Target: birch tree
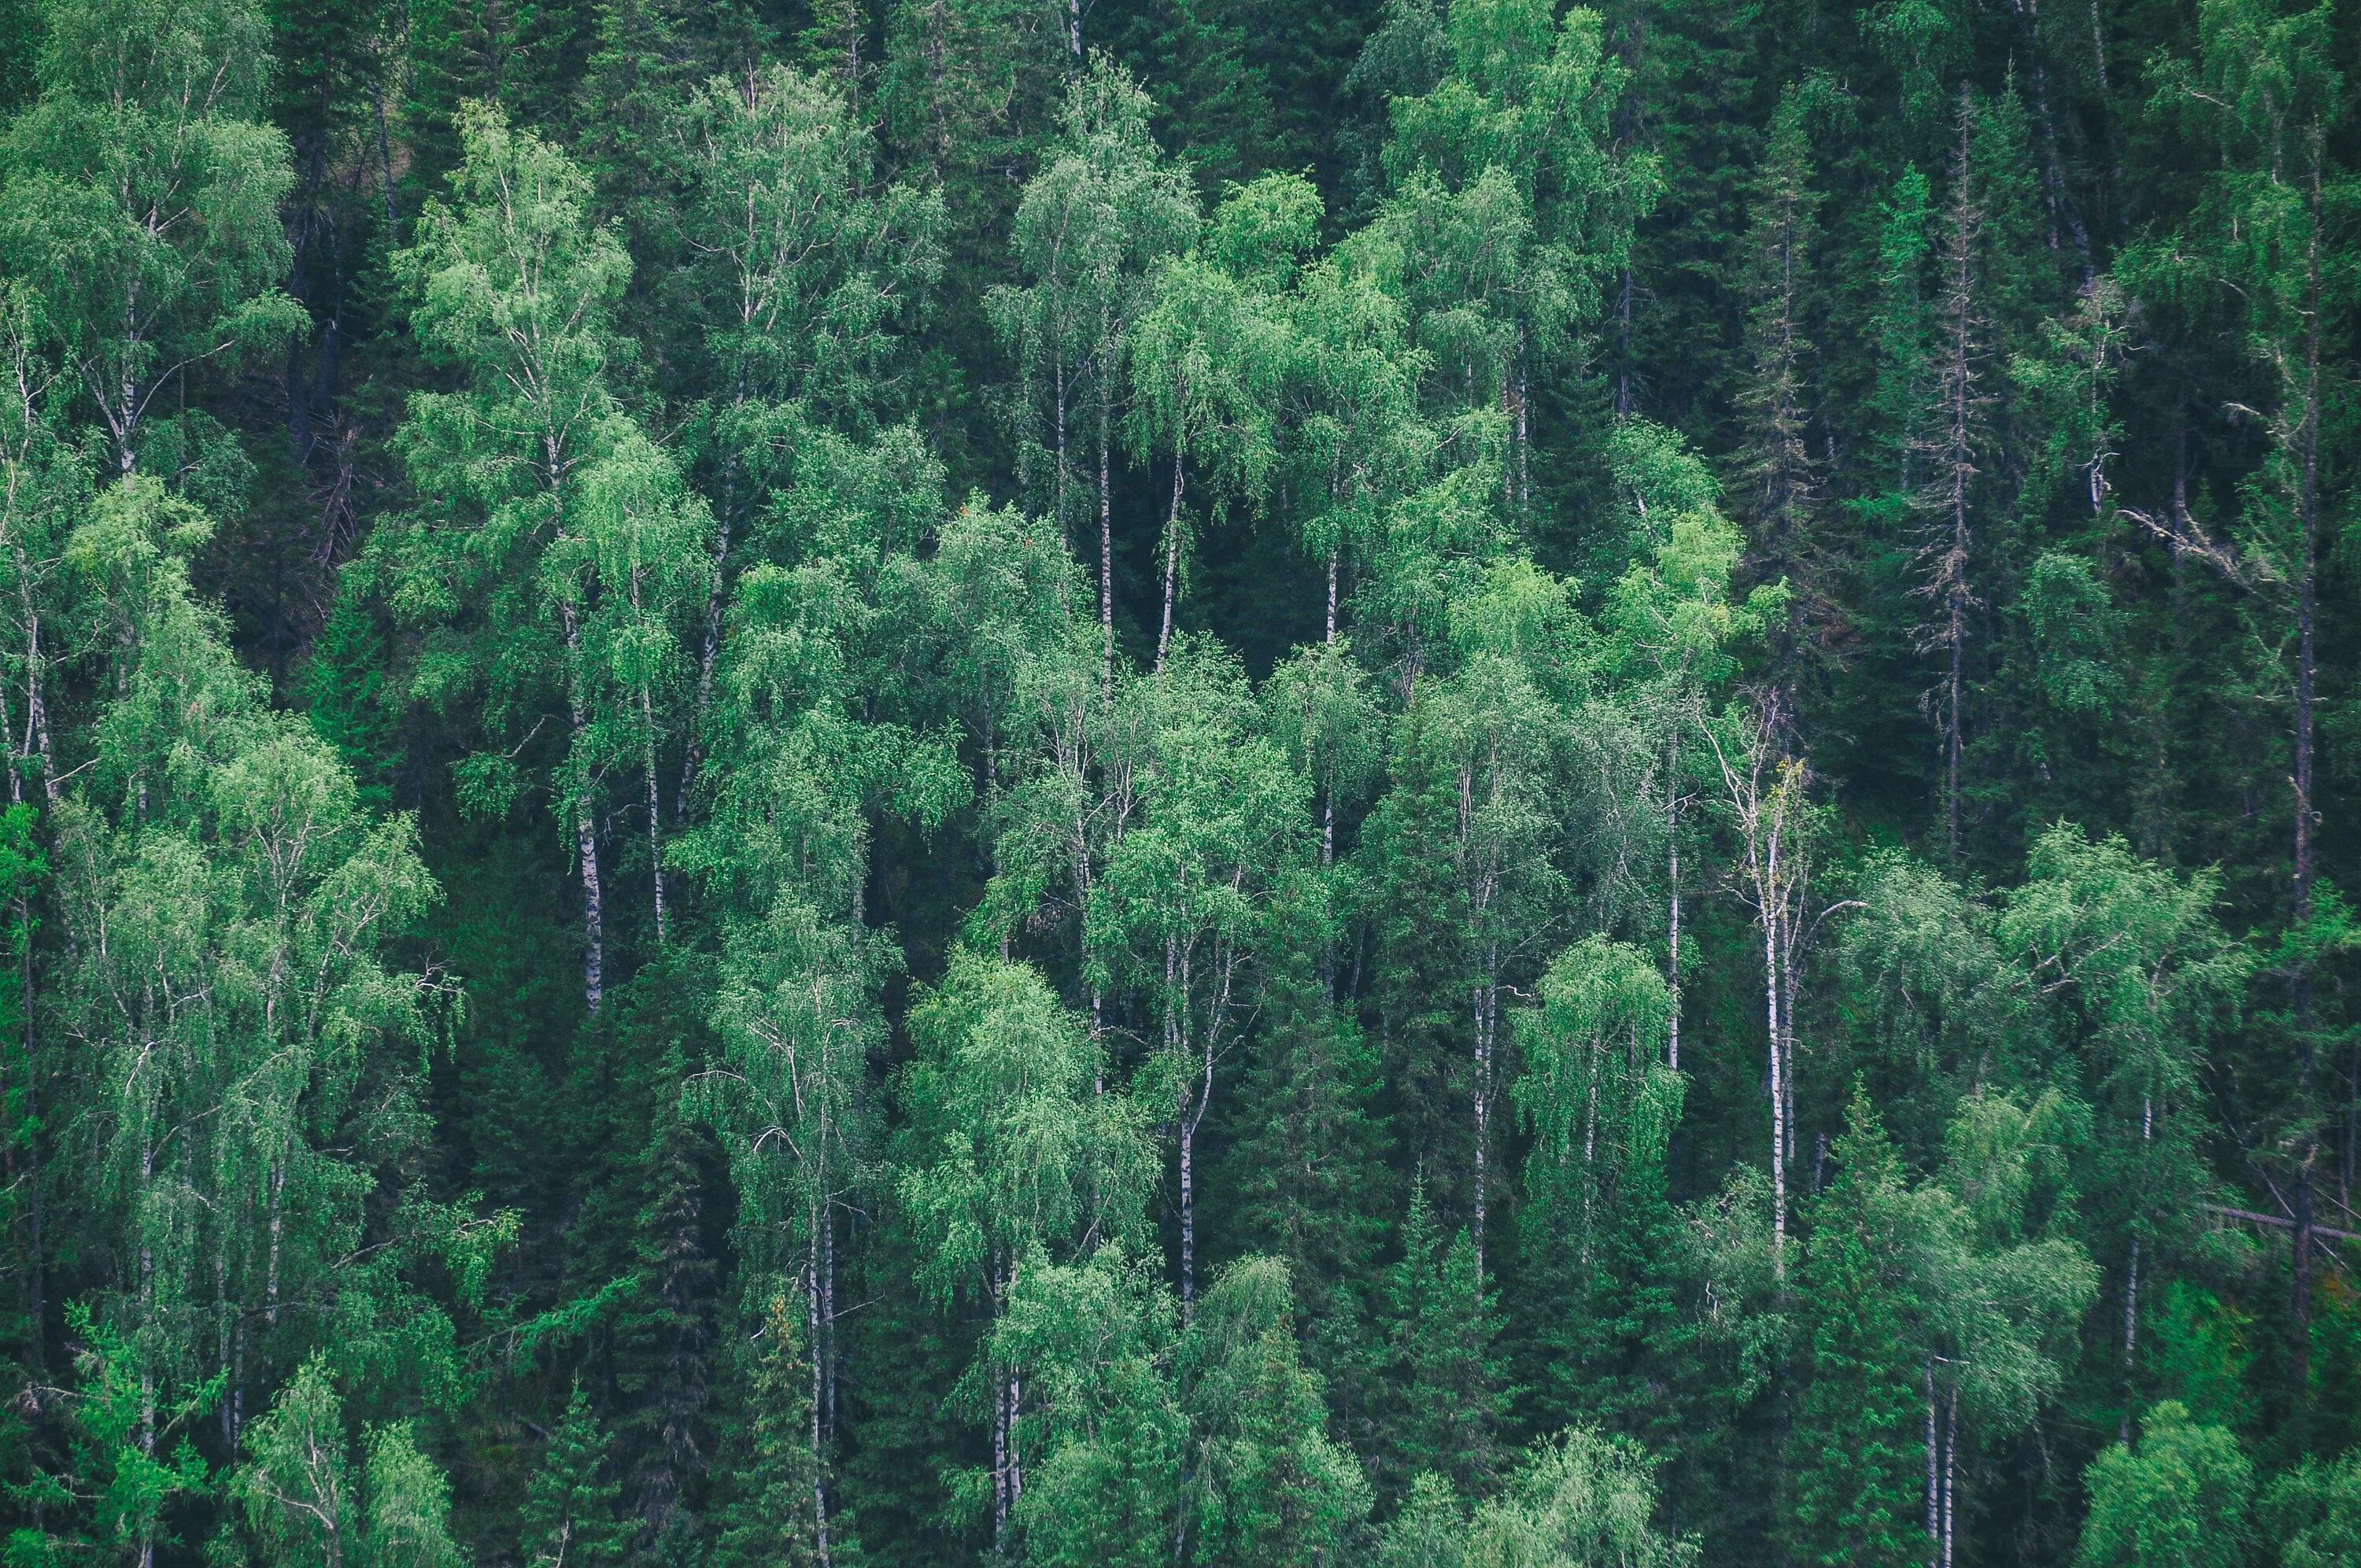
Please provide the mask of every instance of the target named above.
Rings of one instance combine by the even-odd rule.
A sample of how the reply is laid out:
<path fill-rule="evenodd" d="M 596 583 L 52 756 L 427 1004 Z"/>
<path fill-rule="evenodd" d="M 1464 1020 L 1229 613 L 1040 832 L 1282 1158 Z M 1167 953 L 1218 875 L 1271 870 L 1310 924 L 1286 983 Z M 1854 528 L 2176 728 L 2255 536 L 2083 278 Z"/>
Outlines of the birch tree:
<path fill-rule="evenodd" d="M 585 1007 L 597 1011 L 606 986 L 606 895 L 598 831 L 598 650 L 585 646 L 586 622 L 602 600 L 596 559 L 585 545 L 588 473 L 631 434 L 609 385 L 609 367 L 628 352 L 611 322 L 631 268 L 617 233 L 590 224 L 588 180 L 563 152 L 480 105 L 462 116 L 464 159 L 452 177 L 454 205 L 432 203 L 418 219 L 416 244 L 396 255 L 396 271 L 411 293 L 413 332 L 461 384 L 458 391 L 413 393 L 400 443 L 413 480 L 425 494 L 453 496 L 464 506 L 424 508 L 372 543 L 394 568 L 393 608 L 424 634 L 409 685 L 412 698 L 443 708 L 477 707 L 488 739 L 524 745 L 554 717 L 566 743 L 550 771 L 550 793 L 580 880 Z M 504 798 L 515 770 L 508 746 L 479 754 L 472 777 Z"/>
<path fill-rule="evenodd" d="M 261 8 L 241 0 L 179 5 L 153 0 L 59 0 L 41 8 L 37 99 L 7 126 L 8 179 L 0 192 L 0 255 L 26 291 L 31 325 L 71 375 L 105 431 L 118 474 L 131 473 L 158 398 L 197 367 L 280 342 L 302 324 L 302 308 L 276 287 L 291 258 L 278 208 L 293 184 L 285 136 L 266 121 L 269 21 Z"/>
<path fill-rule="evenodd" d="M 1069 532 L 1095 511 L 1099 600 L 1106 679 L 1111 683 L 1115 650 L 1112 460 L 1127 386 L 1133 333 L 1152 301 L 1152 275 L 1159 259 L 1185 251 L 1201 224 L 1197 201 L 1183 173 L 1165 159 L 1148 134 L 1149 99 L 1122 66 L 1096 54 L 1070 82 L 1054 153 L 1027 184 L 1012 235 L 1024 283 L 996 289 L 988 302 L 994 323 L 1025 366 L 1026 452 L 1035 488 L 1059 529 Z"/>

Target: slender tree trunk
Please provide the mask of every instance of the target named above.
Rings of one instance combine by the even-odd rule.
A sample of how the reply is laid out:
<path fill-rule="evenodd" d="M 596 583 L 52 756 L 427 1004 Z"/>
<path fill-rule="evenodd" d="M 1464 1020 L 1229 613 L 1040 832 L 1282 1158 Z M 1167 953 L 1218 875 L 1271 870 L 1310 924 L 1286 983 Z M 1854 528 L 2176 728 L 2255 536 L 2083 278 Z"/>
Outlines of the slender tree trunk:
<path fill-rule="evenodd" d="M 1069 491 L 1071 479 L 1068 444 L 1068 406 L 1064 355 L 1060 352 L 1053 356 L 1053 414 L 1056 463 L 1053 479 L 1053 501 L 1061 537 L 1071 548 L 1072 544 Z"/>
<path fill-rule="evenodd" d="M 1938 1431 L 1938 1405 L 1932 1363 L 1930 1359 L 1924 1366 L 1925 1419 L 1924 1427 L 1925 1467 L 1925 1528 L 1929 1568 L 1938 1568 L 1941 1540 L 1940 1504 L 1940 1477 Z"/>
<path fill-rule="evenodd" d="M 2127 1260 L 2121 1358 L 2125 1387 L 2125 1406 L 2120 1434 L 2121 1441 L 2129 1443 L 2135 1386 L 2140 1274 L 2142 1255 L 2141 1238 L 2136 1228 L 2130 1237 Z M 2153 1129 L 2153 1095 L 2143 1095 L 2141 1137 L 2144 1156 L 2151 1143 Z"/>
<path fill-rule="evenodd" d="M 1633 379 L 1634 272 L 1628 261 L 1621 272 L 1618 303 L 1619 360 L 1614 398 L 1614 413 L 1619 419 L 1630 416 L 1635 408 Z"/>
<path fill-rule="evenodd" d="M 1184 472 L 1181 451 L 1177 442 L 1173 463 L 1170 509 L 1165 533 L 1165 553 L 1162 590 L 1162 614 L 1156 657 L 1156 670 L 1162 672 L 1172 634 L 1176 598 L 1177 571 L 1180 537 L 1180 509 L 1184 487 Z"/>
<path fill-rule="evenodd" d="M 1959 1390 L 1955 1386 L 1949 1393 L 1943 1446 L 1941 1568 L 1952 1568 L 1955 1539 L 1956 1446 L 1959 1411 Z"/>
<path fill-rule="evenodd" d="M 1928 591 L 1938 604 L 1939 640 L 1947 659 L 1943 700 L 1944 812 L 1949 853 L 1955 861 L 1962 850 L 1961 775 L 1963 753 L 1964 650 L 1970 604 L 1969 568 L 1972 542 L 1970 506 L 1975 466 L 1977 314 L 1972 264 L 1981 219 L 1973 198 L 1971 164 L 1972 100 L 1963 86 L 1960 105 L 1949 256 L 1948 343 L 1942 389 L 1943 431 L 1938 450 L 1944 533 L 1928 546 L 1934 567 Z"/>
<path fill-rule="evenodd" d="M 1596 1158 L 1596 1140 L 1600 1061 L 1599 1048 L 1594 1036 L 1586 1053 L 1587 1074 L 1583 1162 L 1584 1169 L 1579 1256 L 1586 1267 L 1592 1262 L 1594 1199 L 1598 1184 Z"/>
<path fill-rule="evenodd" d="M 1964 686 L 1965 586 L 1954 586 L 1948 596 L 1945 638 L 1948 658 L 1945 706 L 1945 801 L 1947 840 L 1950 858 L 1956 861 L 1962 850 L 1962 813 L 1960 783 L 1963 751 L 1961 710 Z M 1964 557 L 1966 516 L 1963 499 L 1955 509 L 1957 547 Z"/>
<path fill-rule="evenodd" d="M 2318 526 L 2318 438 L 2320 419 L 2322 166 L 2324 157 L 2322 128 L 2316 121 L 2310 126 L 2308 209 L 2310 237 L 2306 258 L 2304 375 L 2297 437 L 2300 448 L 2297 509 L 2301 538 L 2297 610 L 2298 658 L 2295 710 L 2293 889 L 2295 921 L 2300 927 L 2310 924 L 2313 874 L 2313 797 Z M 2317 1126 L 2312 983 L 2308 966 L 2295 976 L 2299 1117 L 2293 1245 L 2293 1368 L 2298 1400 L 2309 1404 L 2310 1332 Z"/>
<path fill-rule="evenodd" d="M 685 749 L 681 778 L 675 802 L 676 816 L 685 823 L 703 758 L 702 739 L 709 708 L 719 643 L 722 638 L 726 591 L 726 566 L 737 502 L 738 469 L 734 457 L 726 464 L 721 505 L 717 510 L 715 540 L 708 563 L 708 596 L 697 666 L 696 693 Z"/>
<path fill-rule="evenodd" d="M 818 1559 L 824 1566 L 829 1560 L 829 1536 L 826 1486 L 826 1451 L 823 1435 L 822 1314 L 819 1214 L 825 1204 L 813 1204 L 807 1212 L 806 1282 L 807 1342 L 810 1350 L 811 1407 L 807 1427 L 811 1465 L 811 1499 Z"/>
<path fill-rule="evenodd" d="M 1479 986 L 1476 1001 L 1476 1055 L 1473 1107 L 1475 1128 L 1474 1173 L 1474 1199 L 1470 1238 L 1479 1282 L 1484 1275 L 1488 1195 L 1488 1147 L 1495 1020 L 1497 1016 L 1498 944 L 1496 939 L 1488 946 L 1485 983 Z"/>
<path fill-rule="evenodd" d="M 58 799 L 58 782 L 45 695 L 46 657 L 41 645 L 39 615 L 31 608 L 29 588 L 27 589 L 27 731 L 33 752 L 38 762 L 43 798 L 53 806 Z M 29 584 L 29 567 L 19 549 L 17 565 L 20 583 Z"/>
<path fill-rule="evenodd" d="M 575 817 L 576 847 L 584 896 L 584 991 L 588 1011 L 595 1014 L 603 1001 L 603 891 L 598 856 L 595 820 L 586 759 L 583 775 L 576 781 Z M 567 662 L 566 688 L 572 758 L 584 759 L 589 719 L 582 685 L 582 655 L 577 610 L 570 598 L 561 597 L 558 609 Z M 545 475 L 553 507 L 554 534 L 562 542 L 567 537 L 563 482 L 569 465 L 555 435 L 544 435 Z"/>
<path fill-rule="evenodd" d="M 594 821 L 586 782 L 584 787 L 585 797 L 577 803 L 577 850 L 584 897 L 584 919 L 586 940 L 584 965 L 584 991 L 587 1009 L 595 1014 L 603 1001 L 603 900 Z M 578 745 L 582 732 L 578 726 L 576 731 Z"/>
<path fill-rule="evenodd" d="M 1341 549 L 1340 543 L 1332 546 L 1328 554 L 1326 577 L 1326 610 L 1323 645 L 1333 649 L 1336 641 L 1338 626 L 1338 586 Z"/>
<path fill-rule="evenodd" d="M 1681 925 L 1681 892 L 1678 824 L 1678 741 L 1676 734 L 1669 743 L 1673 759 L 1666 786 L 1666 811 L 1668 858 L 1668 942 L 1667 981 L 1669 1007 L 1667 1024 L 1667 1067 L 1674 1071 L 1679 1071 L 1680 1030 L 1682 992 L 1680 947 Z"/>
<path fill-rule="evenodd" d="M 993 1472 L 994 1537 L 995 1552 L 1005 1550 L 1009 1511 L 1009 1444 L 1011 1426 L 1007 1382 L 994 1377 Z M 1006 1283 L 995 1245 L 991 1282 L 995 1322 L 1005 1311 L 1007 1293 Z"/>
<path fill-rule="evenodd" d="M 837 1423 L 838 1343 L 836 1337 L 834 1222 L 833 1200 L 824 1200 L 821 1206 L 821 1292 L 820 1310 L 823 1342 L 820 1362 L 824 1376 L 822 1409 L 824 1443 L 832 1450 Z"/>
<path fill-rule="evenodd" d="M 576 849 L 584 898 L 584 989 L 587 1009 L 595 1014 L 603 1000 L 603 894 L 588 769 L 576 783 L 575 818 Z M 574 756 L 582 757 L 587 742 L 588 718 L 580 691 L 578 624 L 571 603 L 561 606 L 561 619 L 569 662 L 568 688 L 570 729 Z"/>
<path fill-rule="evenodd" d="M 844 0 L 844 22 L 840 45 L 841 66 L 840 74 L 848 105 L 858 112 L 862 71 L 861 60 L 861 44 L 865 20 L 860 0 Z M 826 1558 L 826 1544 L 823 1537 L 822 1549 L 823 1563 Z"/>
<path fill-rule="evenodd" d="M 1779 959 L 1776 992 L 1778 1020 L 1777 1049 L 1781 1064 L 1781 1081 L 1784 1096 L 1784 1159 L 1791 1165 L 1795 1163 L 1797 1130 L 1795 1102 L 1795 1073 L 1793 1011 L 1795 979 L 1795 945 L 1799 927 L 1794 912 L 1783 906 L 1780 928 Z"/>
<path fill-rule="evenodd" d="M 666 909 L 662 825 L 659 794 L 655 721 L 651 693 L 644 685 L 640 694 L 643 726 L 643 754 L 649 842 L 653 884 L 654 933 L 657 946 L 663 948 L 666 938 Z"/>
<path fill-rule="evenodd" d="M 1008 1499 L 1012 1512 L 1021 1501 L 1023 1486 L 1023 1464 L 1021 1452 L 1022 1380 L 1020 1372 L 1012 1370 L 1008 1379 Z"/>
<path fill-rule="evenodd" d="M 1780 1036 L 1778 931 L 1780 917 L 1770 891 L 1772 883 L 1764 883 L 1763 918 L 1765 973 L 1767 1031 L 1773 1126 L 1771 1171 L 1773 1201 L 1773 1242 L 1774 1274 L 1783 1280 L 1786 1223 L 1785 1097 Z"/>
<path fill-rule="evenodd" d="M 275 1327 L 278 1321 L 280 1293 L 280 1270 L 284 1223 L 283 1201 L 286 1169 L 283 1155 L 275 1157 L 269 1180 L 268 1214 L 268 1251 L 266 1269 L 264 1321 L 267 1326 Z"/>
<path fill-rule="evenodd" d="M 1112 544 L 1111 498 L 1109 477 L 1110 393 L 1102 388 L 1099 398 L 1097 444 L 1097 488 L 1099 534 L 1100 612 L 1103 645 L 1103 702 L 1111 707 L 1115 641 L 1112 616 Z"/>
<path fill-rule="evenodd" d="M 1180 1131 L 1180 1296 L 1184 1324 L 1192 1317 L 1194 1298 L 1195 1224 L 1194 1137 L 1212 1090 L 1213 1060 L 1209 1047 L 1202 1056 L 1199 1083 L 1192 1096 L 1194 1102 L 1184 1114 Z"/>
<path fill-rule="evenodd" d="M 43 1231 L 44 1157 L 40 1112 L 40 1079 L 31 907 L 29 894 L 20 888 L 14 904 L 17 939 L 23 1057 L 23 1166 L 19 1178 L 26 1192 L 27 1366 L 38 1385 L 46 1370 L 46 1263 Z M 24 751 L 38 766 L 44 798 L 54 806 L 57 787 L 43 694 L 43 659 L 38 612 L 33 607 L 30 567 L 22 545 L 12 541 L 16 576 L 26 618 L 27 718 Z M 24 795 L 22 769 L 10 768 L 11 802 L 21 803 Z M 32 1412 L 38 1420 L 38 1400 Z"/>
<path fill-rule="evenodd" d="M 1529 524 L 1531 514 L 1530 449 L 1530 378 L 1529 348 L 1521 331 L 1516 372 L 1516 406 L 1515 431 L 1517 459 L 1517 515 L 1521 526 Z"/>
<path fill-rule="evenodd" d="M 46 1295 L 47 1275 L 43 1232 L 44 1166 L 40 1114 L 40 1080 L 37 1034 L 29 900 L 21 893 L 16 902 L 24 1058 L 24 1182 L 27 1197 L 27 1368 L 38 1385 L 46 1370 Z M 40 1404 L 36 1400 L 32 1411 L 38 1422 Z"/>

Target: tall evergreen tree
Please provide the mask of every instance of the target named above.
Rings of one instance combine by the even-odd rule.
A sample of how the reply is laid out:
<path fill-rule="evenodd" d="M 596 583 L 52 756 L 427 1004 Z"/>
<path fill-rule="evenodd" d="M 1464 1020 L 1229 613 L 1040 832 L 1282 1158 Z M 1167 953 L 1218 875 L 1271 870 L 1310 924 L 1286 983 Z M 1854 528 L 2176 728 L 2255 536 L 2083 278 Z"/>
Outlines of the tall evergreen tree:
<path fill-rule="evenodd" d="M 1916 1441 L 1922 1413 L 1905 1336 L 1912 1282 L 1904 1259 L 1907 1200 L 1895 1154 L 1867 1102 L 1856 1094 L 1848 1130 L 1832 1151 L 1838 1174 L 1812 1209 L 1813 1229 L 1795 1288 L 1809 1334 L 1810 1379 L 1798 1407 L 1792 1530 L 1795 1551 L 1817 1563 L 1901 1564 L 1926 1561 L 1928 1542 L 1917 1529 L 1924 1471 Z"/>

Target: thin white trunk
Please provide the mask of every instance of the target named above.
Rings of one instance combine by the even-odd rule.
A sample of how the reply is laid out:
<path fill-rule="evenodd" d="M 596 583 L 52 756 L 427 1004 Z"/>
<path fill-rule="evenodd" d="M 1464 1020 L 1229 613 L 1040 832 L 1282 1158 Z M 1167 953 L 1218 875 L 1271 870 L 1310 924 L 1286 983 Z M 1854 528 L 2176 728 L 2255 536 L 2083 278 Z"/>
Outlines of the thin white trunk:
<path fill-rule="evenodd" d="M 1924 1509 L 1929 1568 L 1936 1568 L 1941 1549 L 1939 1456 L 1938 1436 L 1938 1404 L 1934 1380 L 1933 1365 L 1930 1360 L 1924 1368 L 1925 1413 L 1924 1436 L 1926 1475 Z"/>
<path fill-rule="evenodd" d="M 1786 1224 L 1786 1098 L 1780 1037 L 1778 930 L 1780 919 L 1766 885 L 1762 924 L 1763 933 L 1769 1065 L 1773 1123 L 1771 1174 L 1773 1188 L 1773 1252 L 1775 1276 L 1783 1281 Z"/>
<path fill-rule="evenodd" d="M 1180 537 L 1180 509 L 1184 487 L 1184 471 L 1180 451 L 1176 447 L 1173 463 L 1170 505 L 1166 532 L 1162 594 L 1162 614 L 1156 657 L 1156 669 L 1160 673 L 1164 665 L 1172 635 L 1176 598 L 1177 571 Z"/>

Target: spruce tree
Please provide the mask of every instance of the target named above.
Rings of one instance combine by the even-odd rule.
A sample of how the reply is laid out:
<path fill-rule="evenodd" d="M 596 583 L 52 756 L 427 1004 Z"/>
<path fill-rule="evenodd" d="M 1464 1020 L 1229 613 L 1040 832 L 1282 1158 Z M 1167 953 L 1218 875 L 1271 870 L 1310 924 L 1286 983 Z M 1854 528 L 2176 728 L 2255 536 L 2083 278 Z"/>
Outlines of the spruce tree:
<path fill-rule="evenodd" d="M 540 1467 L 535 1471 L 521 1517 L 523 1547 L 528 1562 L 541 1568 L 606 1568 L 620 1561 L 625 1541 L 617 1515 L 621 1486 L 607 1473 L 607 1440 L 585 1389 L 577 1380 L 560 1421 L 547 1438 Z"/>
<path fill-rule="evenodd" d="M 1477 1492 L 1491 1485 L 1501 1464 L 1499 1433 L 1504 1410 L 1499 1385 L 1493 1297 L 1484 1284 L 1466 1230 L 1446 1234 L 1439 1227 L 1422 1184 L 1415 1186 L 1400 1234 L 1401 1257 L 1387 1269 L 1383 1308 L 1396 1399 L 1386 1424 L 1381 1473 L 1397 1495 L 1421 1472 L 1448 1476 L 1462 1491 Z"/>
<path fill-rule="evenodd" d="M 802 1337 L 801 1315 L 782 1293 L 768 1300 L 756 1331 L 739 1349 L 742 1394 L 732 1439 L 724 1449 L 726 1480 L 715 1513 L 714 1560 L 726 1568 L 750 1568 L 770 1564 L 807 1565 L 857 1560 L 840 1537 L 832 1539 L 823 1507 L 823 1486 L 810 1436 L 815 1417 L 809 1365 Z"/>
<path fill-rule="evenodd" d="M 1926 1562 L 1932 1530 L 1921 1530 L 1922 1505 L 1933 1502 L 1916 1440 L 1932 1407 L 1921 1399 L 1907 1340 L 1907 1315 L 1914 1308 L 1903 1258 L 1904 1180 L 1895 1154 L 1866 1098 L 1856 1093 L 1847 1130 L 1831 1150 L 1837 1174 L 1811 1210 L 1812 1229 L 1794 1288 L 1808 1337 L 1809 1379 L 1797 1404 L 1790 1537 L 1797 1555 L 1816 1563 L 1898 1565 Z"/>
<path fill-rule="evenodd" d="M 1813 583 L 1824 571 L 1816 558 L 1825 547 L 1816 535 L 1824 464 L 1811 449 L 1816 397 L 1813 333 L 1818 194 L 1809 139 L 1815 100 L 1829 93 L 1827 84 L 1816 82 L 1784 87 L 1773 120 L 1750 226 L 1748 341 L 1753 362 L 1749 384 L 1737 400 L 1745 419 L 1744 477 L 1754 543 L 1753 571 L 1763 579 L 1786 581 L 1790 590 L 1784 656 L 1791 662 L 1806 655 L 1806 622 L 1823 618 L 1826 589 Z"/>
<path fill-rule="evenodd" d="M 1386 1106 L 1399 1170 L 1418 1176 L 1432 1202 L 1455 1220 L 1473 1215 L 1471 1124 L 1466 1113 L 1475 1063 L 1471 1030 L 1472 962 L 1466 948 L 1466 894 L 1451 851 L 1459 828 L 1454 780 L 1428 706 L 1420 703 L 1402 720 L 1392 785 L 1367 825 L 1364 853 L 1370 862 L 1369 879 L 1379 891 L 1369 992 L 1388 1093 Z"/>

